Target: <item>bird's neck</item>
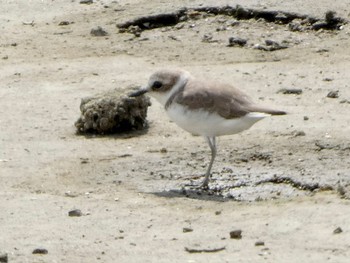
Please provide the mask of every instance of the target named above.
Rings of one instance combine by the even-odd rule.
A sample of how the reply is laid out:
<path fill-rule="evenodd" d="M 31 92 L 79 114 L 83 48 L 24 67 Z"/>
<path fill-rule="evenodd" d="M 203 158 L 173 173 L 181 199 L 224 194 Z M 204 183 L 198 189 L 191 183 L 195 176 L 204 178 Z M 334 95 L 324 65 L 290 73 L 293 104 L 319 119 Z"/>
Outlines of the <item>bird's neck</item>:
<path fill-rule="evenodd" d="M 162 104 L 165 108 L 167 110 L 172 104 L 175 98 L 179 93 L 183 92 L 186 85 L 190 78 L 190 77 L 189 73 L 186 72 L 181 75 L 181 76 L 171 90 L 169 91 Z"/>

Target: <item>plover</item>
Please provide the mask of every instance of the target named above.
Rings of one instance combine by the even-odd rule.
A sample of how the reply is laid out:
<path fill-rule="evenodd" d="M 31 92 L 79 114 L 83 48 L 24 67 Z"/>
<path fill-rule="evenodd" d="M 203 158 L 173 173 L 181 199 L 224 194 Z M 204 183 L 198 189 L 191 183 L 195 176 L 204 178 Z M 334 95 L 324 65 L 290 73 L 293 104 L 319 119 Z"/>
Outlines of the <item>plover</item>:
<path fill-rule="evenodd" d="M 211 159 L 206 172 L 205 177 L 200 187 L 208 187 L 209 179 L 212 166 L 217 153 L 216 138 L 218 136 L 235 134 L 248 129 L 259 120 L 271 115 L 285 115 L 285 111 L 276 110 L 255 104 L 245 93 L 229 84 L 219 83 L 215 81 L 209 81 L 194 78 L 189 72 L 178 69 L 162 69 L 151 75 L 146 86 L 128 95 L 134 97 L 148 93 L 162 104 L 171 120 L 185 130 L 195 135 L 200 135 L 206 138 L 211 150 Z"/>

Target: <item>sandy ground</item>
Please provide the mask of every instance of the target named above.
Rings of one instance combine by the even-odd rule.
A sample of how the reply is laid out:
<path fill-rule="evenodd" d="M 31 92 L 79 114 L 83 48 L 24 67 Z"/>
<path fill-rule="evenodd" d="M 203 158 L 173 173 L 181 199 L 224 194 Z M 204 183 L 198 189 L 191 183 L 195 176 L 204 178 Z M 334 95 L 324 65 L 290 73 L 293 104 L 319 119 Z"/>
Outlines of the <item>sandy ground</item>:
<path fill-rule="evenodd" d="M 289 11 L 321 17 L 330 9 L 347 20 L 350 10 L 345 1 L 211 1 L 177 1 L 173 5 L 162 1 L 95 1 L 90 5 L 83 5 L 76 1 L 1 1 L 0 72 L 0 254 L 7 253 L 9 262 L 349 262 L 350 254 L 349 202 L 350 178 L 350 142 L 350 78 L 348 72 L 350 66 L 349 25 L 345 25 L 340 31 L 316 31 L 292 32 L 284 25 L 251 20 L 230 24 L 235 19 L 223 16 L 207 16 L 181 23 L 176 26 L 143 31 L 139 38 L 129 33 L 119 33 L 116 24 L 142 15 L 173 11 L 181 7 L 229 4 L 233 6 L 238 3 L 250 8 Z M 289 115 L 265 119 L 244 133 L 220 138 L 209 192 L 185 188 L 186 183 L 198 183 L 209 161 L 210 150 L 202 138 L 192 136 L 170 122 L 160 105 L 155 100 L 149 111 L 149 130 L 140 134 L 104 136 L 76 136 L 74 123 L 79 116 L 79 106 L 81 98 L 119 87 L 144 84 L 154 70 L 168 66 L 185 68 L 198 77 L 208 77 L 233 84 L 244 90 L 257 101 L 288 111 Z M 287 43 L 289 48 L 272 52 L 253 49 L 252 45 L 264 43 L 266 39 Z M 231 35 L 248 39 L 248 47 L 226 47 Z M 110 34 L 104 37 L 90 36 L 90 30 L 99 25 Z M 288 95 L 277 92 L 282 88 L 297 88 L 303 91 L 301 95 Z M 232 230 L 242 230 L 242 239 L 230 239 Z M 81 209 L 83 216 L 69 218 L 68 211 Z M 49 252 L 43 255 L 31 254 L 35 248 L 45 248 Z M 327 98 L 329 91 L 339 91 L 339 98 Z M 209 250 L 202 253 L 191 253 L 185 249 Z M 256 241 L 264 241 L 264 246 L 256 246 Z M 69 21 L 68 25 L 58 26 L 61 21 Z M 213 41 L 202 41 L 208 34 Z M 343 230 L 337 234 L 332 231 L 339 227 Z M 216 253 L 210 250 L 224 248 Z"/>

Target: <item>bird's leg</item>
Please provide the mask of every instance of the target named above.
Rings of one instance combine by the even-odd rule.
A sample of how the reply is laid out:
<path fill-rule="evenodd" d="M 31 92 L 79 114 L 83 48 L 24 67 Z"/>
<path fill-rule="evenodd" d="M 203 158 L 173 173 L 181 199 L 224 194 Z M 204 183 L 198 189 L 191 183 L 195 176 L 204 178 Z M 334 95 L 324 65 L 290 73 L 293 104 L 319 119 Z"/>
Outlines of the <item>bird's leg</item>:
<path fill-rule="evenodd" d="M 215 159 L 217 150 L 216 147 L 216 137 L 212 136 L 214 137 L 206 137 L 206 139 L 208 143 L 211 150 L 211 159 L 205 175 L 205 177 L 203 181 L 200 186 L 200 187 L 204 188 L 208 187 L 209 179 L 212 166 Z"/>

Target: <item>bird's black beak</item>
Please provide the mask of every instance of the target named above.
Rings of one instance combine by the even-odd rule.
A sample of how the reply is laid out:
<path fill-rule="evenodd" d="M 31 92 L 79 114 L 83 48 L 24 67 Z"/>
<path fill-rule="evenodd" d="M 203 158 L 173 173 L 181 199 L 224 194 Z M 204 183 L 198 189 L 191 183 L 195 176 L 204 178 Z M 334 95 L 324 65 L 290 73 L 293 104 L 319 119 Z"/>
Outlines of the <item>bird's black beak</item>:
<path fill-rule="evenodd" d="M 146 93 L 147 91 L 148 93 L 148 89 L 146 88 L 140 88 L 140 89 L 130 93 L 128 96 L 131 97 L 137 97 L 142 95 Z"/>

